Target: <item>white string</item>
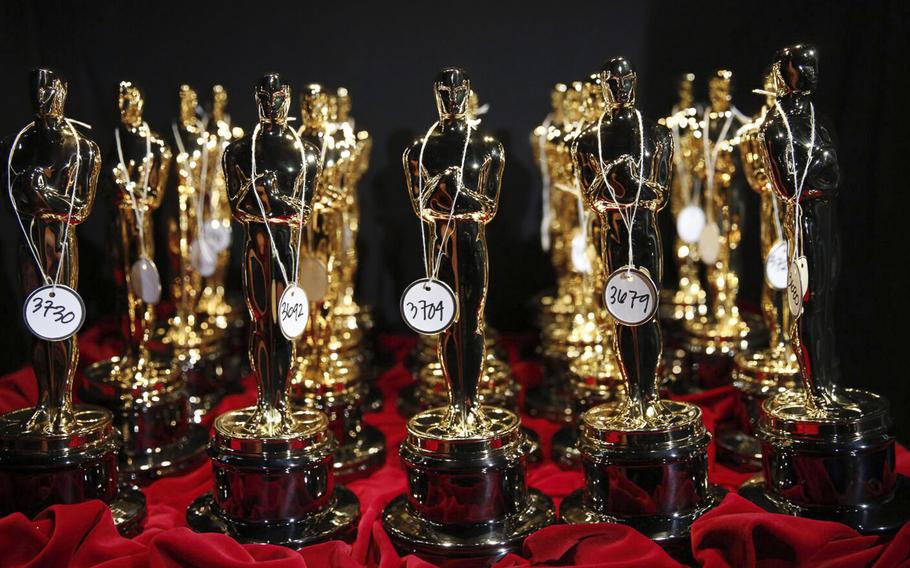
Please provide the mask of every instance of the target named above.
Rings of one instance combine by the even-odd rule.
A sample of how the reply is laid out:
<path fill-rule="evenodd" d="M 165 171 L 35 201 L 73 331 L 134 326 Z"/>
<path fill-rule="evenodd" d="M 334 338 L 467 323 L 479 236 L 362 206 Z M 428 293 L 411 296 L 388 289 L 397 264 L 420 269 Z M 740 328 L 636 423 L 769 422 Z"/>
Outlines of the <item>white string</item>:
<path fill-rule="evenodd" d="M 52 282 L 44 270 L 36 246 L 31 240 L 18 211 L 12 189 L 12 174 L 20 175 L 13 171 L 12 162 L 16 148 L 23 134 L 35 125 L 34 121 L 23 127 L 17 134 L 10 149 L 7 161 L 7 182 L 9 198 L 18 223 L 41 276 L 46 283 L 52 283 L 52 293 L 58 284 L 62 267 L 65 261 L 68 248 L 68 238 L 76 197 L 76 192 L 78 184 L 78 177 L 81 166 L 80 137 L 74 126 L 74 123 L 87 128 L 92 128 L 84 123 L 63 117 L 63 119 L 75 140 L 76 154 L 75 164 L 71 178 L 72 182 L 71 195 L 66 222 L 64 226 L 63 239 L 60 258 L 55 276 Z"/>
<path fill-rule="evenodd" d="M 546 154 L 546 140 L 548 131 L 552 122 L 553 114 L 547 116 L 542 125 L 542 131 L 538 139 L 539 166 L 541 174 L 542 188 L 542 211 L 540 229 L 541 248 L 545 252 L 549 252 L 551 244 L 549 231 L 551 222 L 550 200 L 550 183 L 549 166 Z"/>
<path fill-rule="evenodd" d="M 794 230 L 794 248 L 791 260 L 803 255 L 803 244 L 801 224 L 802 210 L 800 200 L 804 184 L 812 158 L 815 142 L 815 115 L 814 106 L 810 101 L 810 139 L 807 151 L 806 164 L 801 178 L 797 178 L 798 174 L 796 169 L 795 148 L 794 139 L 787 115 L 779 101 L 775 100 L 776 109 L 781 116 L 788 136 L 788 148 L 790 156 L 789 167 L 790 172 L 796 185 L 792 200 L 795 207 Z"/>
<path fill-rule="evenodd" d="M 707 107 L 702 124 L 703 157 L 705 164 L 706 183 L 705 194 L 705 206 L 712 222 L 714 218 L 714 179 L 716 171 L 716 164 L 719 153 L 734 118 L 734 111 L 729 112 L 713 148 L 710 145 L 710 120 L 711 108 Z"/>
<path fill-rule="evenodd" d="M 638 186 L 634 203 L 630 212 L 627 206 L 623 206 L 618 202 L 618 198 L 612 186 L 607 177 L 607 172 L 615 166 L 617 162 L 612 162 L 608 167 L 604 164 L 602 152 L 602 139 L 601 132 L 603 119 L 607 111 L 603 112 L 599 118 L 597 128 L 598 153 L 601 176 L 614 202 L 622 220 L 628 231 L 629 239 L 627 273 L 634 265 L 632 235 L 636 214 L 638 209 L 643 182 L 643 170 L 645 149 L 644 144 L 643 119 L 640 112 L 635 109 L 639 129 L 640 151 L 637 170 Z"/>
<path fill-rule="evenodd" d="M 114 134 L 119 161 L 118 165 L 125 177 L 126 183 L 125 189 L 131 203 L 137 223 L 138 234 L 140 241 L 140 257 L 148 259 L 144 230 L 145 205 L 148 195 L 150 171 L 152 166 L 153 160 L 151 149 L 151 133 L 147 123 L 143 122 L 139 131 L 144 131 L 145 137 L 146 152 L 142 162 L 145 167 L 144 172 L 141 198 L 143 207 L 141 207 L 134 194 L 135 183 L 130 178 L 130 174 L 125 162 L 119 129 L 115 128 Z"/>
<path fill-rule="evenodd" d="M 186 150 L 182 140 L 178 126 L 176 122 L 172 122 L 172 130 L 175 140 L 176 146 L 177 144 L 178 149 L 181 154 L 186 154 Z"/>
<path fill-rule="evenodd" d="M 200 130 L 200 135 L 202 143 L 201 148 L 202 155 L 200 160 L 201 164 L 199 186 L 196 192 L 196 200 L 197 240 L 203 240 L 205 217 L 205 212 L 208 196 L 207 178 L 209 147 L 209 134 L 206 129 L 207 124 L 207 115 Z M 219 140 L 216 133 L 215 143 L 218 144 Z"/>
<path fill-rule="evenodd" d="M 679 123 L 680 117 L 686 117 L 686 108 L 673 113 L 668 121 L 671 125 L 671 135 L 673 143 L 673 157 L 676 170 L 679 175 L 681 188 L 686 206 L 692 205 L 695 201 L 695 197 L 693 193 L 688 170 L 684 165 L 681 150 L 681 136 L 679 130 Z"/>
<path fill-rule="evenodd" d="M 458 177 L 456 184 L 456 191 L 451 206 L 437 256 L 433 265 L 429 265 L 428 253 L 426 245 L 425 224 L 422 215 L 426 203 L 431 192 L 424 193 L 424 175 L 426 171 L 423 165 L 423 157 L 428 138 L 439 125 L 438 121 L 434 122 L 424 137 L 421 146 L 418 162 L 418 201 L 420 217 L 421 237 L 423 245 L 423 256 L 428 280 L 432 281 L 437 279 L 445 246 L 450 233 L 450 229 L 454 216 L 455 207 L 463 185 L 463 176 L 467 150 L 469 145 L 472 126 L 470 119 L 466 125 L 466 134 Z"/>
<path fill-rule="evenodd" d="M 251 145 L 251 168 L 250 187 L 262 215 L 264 224 L 268 235 L 272 251 L 281 271 L 286 287 L 296 283 L 297 272 L 299 268 L 305 205 L 307 165 L 307 160 L 303 144 L 294 129 L 289 129 L 295 140 L 295 144 L 299 149 L 302 161 L 302 175 L 303 179 L 301 197 L 301 205 L 299 216 L 298 241 L 294 267 L 294 280 L 289 280 L 285 267 L 280 257 L 262 201 L 258 194 L 256 187 L 256 142 L 262 123 L 257 123 L 252 134 Z"/>

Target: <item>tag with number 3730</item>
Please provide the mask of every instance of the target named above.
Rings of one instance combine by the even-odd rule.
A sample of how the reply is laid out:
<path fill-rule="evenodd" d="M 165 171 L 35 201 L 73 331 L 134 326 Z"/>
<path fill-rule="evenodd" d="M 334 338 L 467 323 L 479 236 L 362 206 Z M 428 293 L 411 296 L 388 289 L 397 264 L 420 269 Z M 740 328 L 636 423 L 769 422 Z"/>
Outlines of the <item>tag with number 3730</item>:
<path fill-rule="evenodd" d="M 400 306 L 402 316 L 406 324 L 417 333 L 428 335 L 440 333 L 450 327 L 457 317 L 458 307 L 456 296 L 450 287 L 445 283 L 435 279 L 421 278 L 409 285 L 402 294 Z"/>
<path fill-rule="evenodd" d="M 31 333 L 41 339 L 49 341 L 63 341 L 75 335 L 84 323 L 85 315 L 85 306 L 79 294 L 73 289 L 67 286 L 58 284 L 44 286 L 37 288 L 28 296 L 23 307 L 23 314 L 25 323 Z"/>

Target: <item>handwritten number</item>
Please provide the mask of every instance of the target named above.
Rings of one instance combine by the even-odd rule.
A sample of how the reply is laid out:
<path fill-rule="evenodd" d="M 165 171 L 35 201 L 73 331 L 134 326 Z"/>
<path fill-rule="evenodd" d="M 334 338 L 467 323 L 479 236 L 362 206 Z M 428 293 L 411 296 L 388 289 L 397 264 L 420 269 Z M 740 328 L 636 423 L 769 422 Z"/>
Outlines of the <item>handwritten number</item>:
<path fill-rule="evenodd" d="M 33 299 L 33 308 L 31 313 L 35 314 L 43 310 L 41 317 L 46 318 L 53 318 L 52 322 L 67 324 L 73 321 L 77 315 L 71 311 L 67 311 L 66 306 L 56 304 L 51 300 L 38 296 Z"/>

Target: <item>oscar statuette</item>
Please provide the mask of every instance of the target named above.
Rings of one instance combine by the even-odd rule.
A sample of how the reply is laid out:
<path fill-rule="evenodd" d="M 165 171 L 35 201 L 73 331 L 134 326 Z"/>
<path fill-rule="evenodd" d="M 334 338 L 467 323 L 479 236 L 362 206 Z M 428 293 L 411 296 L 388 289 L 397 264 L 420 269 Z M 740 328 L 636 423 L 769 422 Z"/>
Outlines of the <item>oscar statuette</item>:
<path fill-rule="evenodd" d="M 19 267 L 24 303 L 23 310 L 24 323 L 34 337 L 30 347 L 32 366 L 37 383 L 37 405 L 0 415 L 0 517 L 18 511 L 31 517 L 50 506 L 100 499 L 110 507 L 117 530 L 128 536 L 138 533 L 145 517 L 145 497 L 138 489 L 119 485 L 117 452 L 121 444 L 110 412 L 100 407 L 72 404 L 73 381 L 79 356 L 76 334 L 85 320 L 85 305 L 76 291 L 79 261 L 75 226 L 81 224 L 92 210 L 101 163 L 98 145 L 78 131 L 75 121 L 63 115 L 68 86 L 65 80 L 53 70 L 41 68 L 31 72 L 30 92 L 35 119 L 4 145 L 8 153 L 5 171 L 9 202 L 24 237 L 19 248 Z"/>
<path fill-rule="evenodd" d="M 293 408 L 288 397 L 296 340 L 304 331 L 309 313 L 307 296 L 296 280 L 300 263 L 301 238 L 313 208 L 314 191 L 320 172 L 319 149 L 301 139 L 287 122 L 292 91 L 278 74 L 271 73 L 259 80 L 255 93 L 260 118 L 251 135 L 234 140 L 226 149 L 222 161 L 233 217 L 244 226 L 243 282 L 250 319 L 249 358 L 258 388 L 257 405 L 224 413 L 216 419 L 209 449 L 215 480 L 214 492 L 199 497 L 187 511 L 188 526 L 199 532 L 223 532 L 242 542 L 264 542 L 297 548 L 314 542 L 351 536 L 361 509 L 355 494 L 335 483 L 332 454 L 337 446 L 324 413 L 306 408 Z"/>
<path fill-rule="evenodd" d="M 464 71 L 452 68 L 439 72 L 434 85 L 439 121 L 405 150 L 403 160 L 408 192 L 421 225 L 426 275 L 407 287 L 400 306 L 406 323 L 421 334 L 438 334 L 438 354 L 447 380 L 449 396 L 447 405 L 420 412 L 407 422 L 407 436 L 398 450 L 408 472 L 408 492 L 393 499 L 382 513 L 383 525 L 396 549 L 442 565 L 488 562 L 519 549 L 526 536 L 556 520 L 550 499 L 527 486 L 525 471 L 530 444 L 522 429 L 520 417 L 510 410 L 478 404 L 478 386 L 485 362 L 484 309 L 489 278 L 485 226 L 496 214 L 504 162 L 503 147 L 497 140 L 474 129 L 468 113 L 471 85 Z"/>
<path fill-rule="evenodd" d="M 161 295 L 161 279 L 154 261 L 154 236 L 152 214 L 161 205 L 171 159 L 171 150 L 143 119 L 144 99 L 138 87 L 128 82 L 120 82 L 118 96 L 120 122 L 114 133 L 117 161 L 112 173 L 118 217 L 117 255 L 125 313 L 121 314 L 124 332 L 124 350 L 120 355 L 94 363 L 85 370 L 87 380 L 80 394 L 85 401 L 105 407 L 113 414 L 115 427 L 121 432 L 123 443 L 120 455 L 120 475 L 126 479 L 143 483 L 196 466 L 204 460 L 208 436 L 204 428 L 193 423 L 185 381 L 179 372 L 172 353 L 152 345 L 156 321 L 156 307 Z"/>
<path fill-rule="evenodd" d="M 747 420 L 727 425 L 719 425 L 716 440 L 719 458 L 743 467 L 761 468 L 761 444 L 754 434 L 762 403 L 767 397 L 799 387 L 799 366 L 790 336 L 791 317 L 785 293 L 788 267 L 787 256 L 788 251 L 782 216 L 785 205 L 776 194 L 765 167 L 759 134 L 765 117 L 774 106 L 773 79 L 769 73 L 764 86 L 766 99 L 765 104 L 757 116 L 737 133 L 745 176 L 751 188 L 760 194 L 760 226 L 761 256 L 764 265 L 761 307 L 769 337 L 768 347 L 741 351 L 735 355 L 732 380 Z"/>
<path fill-rule="evenodd" d="M 605 63 L 600 76 L 607 109 L 575 139 L 572 150 L 585 201 L 601 219 L 601 252 L 605 281 L 602 299 L 612 318 L 605 323 L 613 328 L 613 341 L 625 388 L 625 396 L 614 402 L 596 406 L 581 415 L 578 444 L 585 474 L 585 487 L 563 499 L 559 512 L 564 523 L 618 522 L 626 524 L 662 544 L 672 553 L 683 557 L 689 551 L 689 525 L 718 501 L 718 492 L 707 483 L 707 447 L 711 437 L 702 423 L 700 408 L 692 404 L 660 399 L 657 376 L 662 346 L 657 314 L 662 265 L 660 236 L 655 219 L 666 201 L 672 162 L 672 138 L 667 128 L 644 119 L 635 107 L 636 75 L 630 63 L 620 56 Z"/>
<path fill-rule="evenodd" d="M 687 132 L 681 144 L 700 148 L 693 172 L 701 188 L 699 201 L 704 211 L 704 224 L 694 245 L 704 269 L 701 287 L 706 293 L 706 310 L 695 312 L 694 317 L 684 319 L 682 346 L 690 356 L 693 383 L 701 388 L 709 388 L 728 382 L 735 353 L 767 343 L 767 335 L 760 318 L 751 313 L 741 313 L 738 304 L 741 268 L 744 200 L 736 132 L 748 119 L 732 103 L 732 72 L 718 69 L 709 81 L 709 103 L 704 110 L 698 128 Z"/>
<path fill-rule="evenodd" d="M 356 337 L 347 326 L 338 329 L 335 325 L 343 323 L 336 310 L 344 294 L 343 267 L 345 260 L 345 247 L 347 192 L 354 190 L 347 182 L 347 175 L 356 165 L 357 140 L 338 120 L 336 95 L 317 84 L 309 84 L 301 92 L 301 125 L 298 136 L 320 150 L 322 168 L 316 181 L 313 212 L 302 238 L 303 248 L 298 278 L 310 302 L 310 312 L 306 332 L 299 338 L 291 372 L 294 403 L 324 412 L 329 418 L 330 427 L 338 444 L 334 457 L 335 474 L 343 480 L 366 476 L 385 462 L 385 441 L 381 431 L 363 422 L 363 412 L 369 390 L 363 374 L 362 357 L 349 343 Z"/>
<path fill-rule="evenodd" d="M 783 223 L 788 243 L 787 303 L 791 314 L 789 333 L 800 368 L 803 388 L 776 394 L 764 400 L 757 433 L 761 443 L 763 475 L 748 481 L 739 493 L 770 511 L 844 523 L 864 534 L 891 535 L 910 519 L 910 481 L 895 471 L 895 439 L 888 433 L 891 421 L 887 400 L 872 392 L 843 386 L 835 344 L 834 302 L 839 273 L 842 267 L 836 210 L 840 173 L 833 131 L 814 106 L 813 95 L 818 79 L 818 54 L 815 46 L 796 45 L 779 50 L 772 68 L 775 99 L 760 128 L 759 138 L 765 171 L 780 202 L 786 204 Z"/>

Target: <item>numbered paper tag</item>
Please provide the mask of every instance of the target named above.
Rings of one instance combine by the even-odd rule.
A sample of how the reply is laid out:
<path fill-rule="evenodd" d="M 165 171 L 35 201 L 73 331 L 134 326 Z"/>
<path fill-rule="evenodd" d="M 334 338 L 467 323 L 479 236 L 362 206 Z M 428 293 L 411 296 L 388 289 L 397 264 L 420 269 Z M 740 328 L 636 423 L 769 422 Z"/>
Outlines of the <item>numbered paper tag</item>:
<path fill-rule="evenodd" d="M 229 221 L 221 221 L 212 219 L 202 225 L 202 237 L 210 246 L 216 254 L 221 252 L 229 248 L 232 240 L 232 233 Z"/>
<path fill-rule="evenodd" d="M 706 221 L 706 217 L 703 209 L 696 205 L 690 205 L 683 208 L 678 215 L 676 221 L 677 232 L 681 240 L 688 244 L 694 244 L 698 242 L 705 227 Z"/>
<path fill-rule="evenodd" d="M 710 223 L 705 226 L 702 231 L 698 241 L 698 252 L 701 259 L 705 264 L 714 264 L 717 260 L 720 250 L 720 229 L 716 223 Z"/>
<path fill-rule="evenodd" d="M 130 276 L 131 286 L 134 294 L 147 304 L 157 304 L 160 300 L 162 289 L 161 281 L 158 269 L 153 261 L 145 257 L 142 257 L 131 266 Z"/>
<path fill-rule="evenodd" d="M 657 289 L 650 277 L 644 272 L 636 268 L 624 267 L 613 272 L 607 280 L 604 292 L 604 300 L 608 311 L 617 322 L 629 326 L 636 326 L 650 321 L 654 316 L 657 309 Z"/>
<path fill-rule="evenodd" d="M 309 300 L 315 302 L 320 302 L 324 300 L 328 291 L 328 272 L 325 264 L 321 261 L 312 257 L 304 257 L 300 259 L 299 276 L 300 284 L 306 293 Z"/>
<path fill-rule="evenodd" d="M 578 272 L 584 274 L 590 274 L 592 270 L 591 262 L 588 256 L 587 244 L 585 234 L 579 233 L 573 237 L 571 245 L 571 258 L 574 269 Z"/>
<path fill-rule="evenodd" d="M 797 261 L 793 260 L 789 265 L 787 281 L 787 295 L 788 305 L 792 315 L 798 318 L 801 314 L 803 306 L 803 288 L 800 279 L 800 274 Z"/>
<path fill-rule="evenodd" d="M 208 242 L 203 238 L 198 238 L 190 246 L 190 261 L 193 267 L 198 271 L 200 275 L 207 278 L 211 276 L 215 273 L 217 266 L 217 253 Z"/>
<path fill-rule="evenodd" d="M 771 247 L 767 256 L 765 267 L 765 277 L 767 282 L 770 287 L 776 290 L 783 290 L 787 288 L 789 264 L 788 259 L 788 245 L 786 241 L 781 240 L 777 240 Z"/>
<path fill-rule="evenodd" d="M 809 291 L 809 278 L 807 257 L 803 256 L 798 256 L 795 262 L 796 262 L 801 288 L 804 295 Z"/>
<path fill-rule="evenodd" d="M 300 287 L 291 282 L 284 291 L 279 300 L 279 304 L 278 321 L 280 329 L 285 338 L 289 340 L 293 340 L 299 337 L 303 332 L 307 323 L 309 312 L 309 303 L 306 292 Z"/>
<path fill-rule="evenodd" d="M 83 324 L 85 317 L 85 306 L 77 292 L 70 287 L 59 284 L 55 286 L 50 285 L 37 288 L 27 298 L 23 309 L 24 321 L 30 332 L 38 338 L 50 341 L 61 341 L 69 338 L 76 334 Z"/>
<path fill-rule="evenodd" d="M 403 319 L 408 326 L 418 333 L 428 335 L 440 333 L 452 325 L 456 318 L 458 307 L 455 294 L 448 285 L 440 281 L 423 278 L 416 281 L 407 287 L 402 296 L 400 306 Z"/>

